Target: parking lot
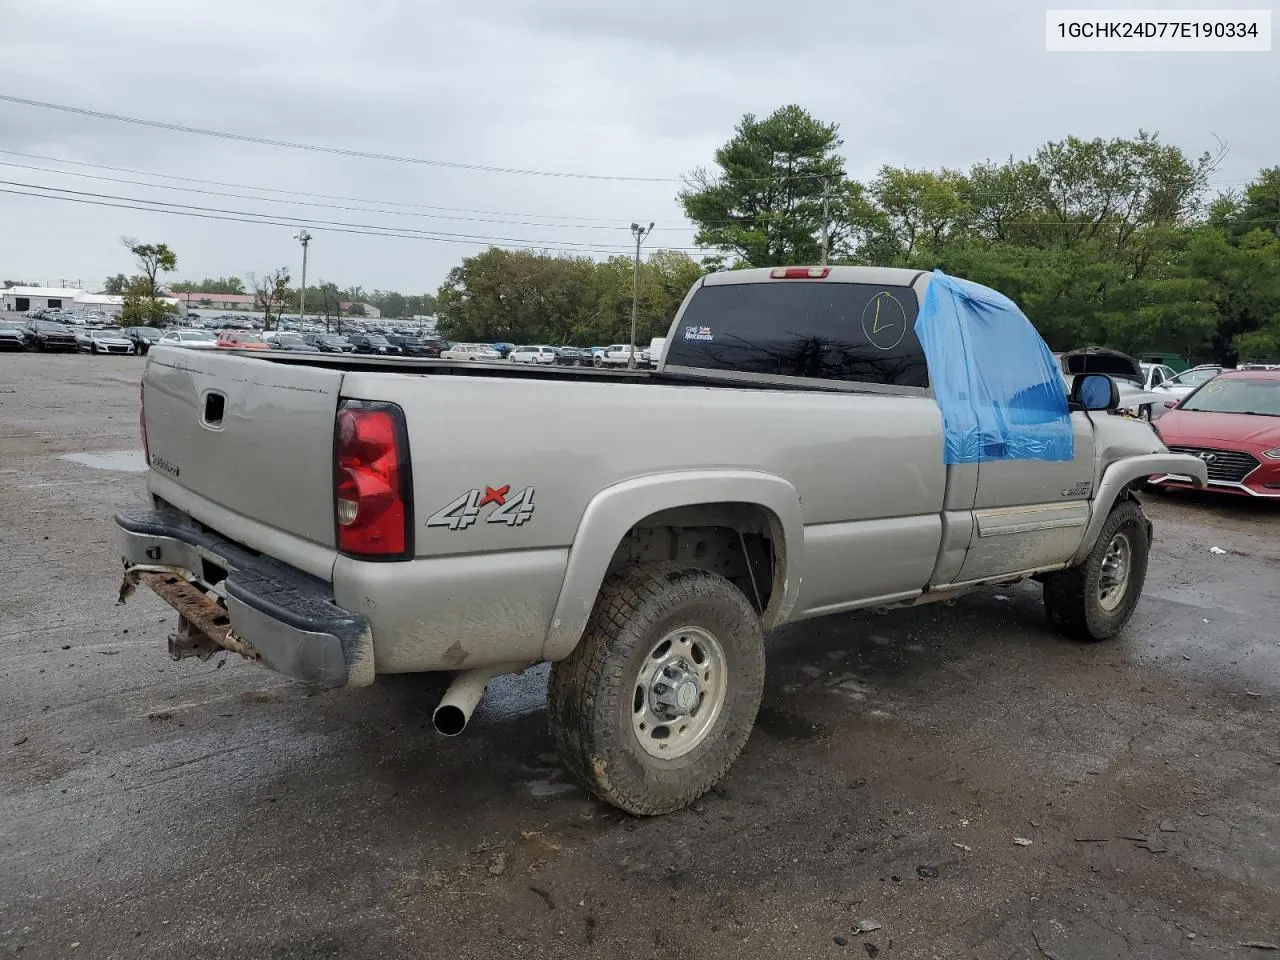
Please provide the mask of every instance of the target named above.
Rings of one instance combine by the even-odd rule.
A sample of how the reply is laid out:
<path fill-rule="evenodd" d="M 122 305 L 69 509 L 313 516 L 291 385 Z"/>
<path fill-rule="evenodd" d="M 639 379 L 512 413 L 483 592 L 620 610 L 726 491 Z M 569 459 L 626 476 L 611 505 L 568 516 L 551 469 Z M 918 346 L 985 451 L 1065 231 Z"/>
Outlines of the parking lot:
<path fill-rule="evenodd" d="M 368 690 L 315 692 L 233 658 L 171 663 L 164 644 L 177 616 L 150 593 L 117 607 L 120 572 L 110 513 L 144 495 L 136 400 L 143 358 L 0 354 L 0 805 L 0 955 L 30 957 L 692 957 L 1053 958 L 1266 957 L 1280 942 L 1280 504 L 1206 495 L 1146 495 L 1157 534 L 1145 597 L 1121 638 L 1095 647 L 1066 642 L 1048 628 L 1035 583 L 909 611 L 834 616 L 772 633 L 767 687 L 755 734 L 725 783 L 689 810 L 660 819 L 636 820 L 589 799 L 561 774 L 546 727 L 541 673 L 498 682 L 463 737 L 445 741 L 430 730 L 438 686 L 431 678 L 384 677 Z"/>

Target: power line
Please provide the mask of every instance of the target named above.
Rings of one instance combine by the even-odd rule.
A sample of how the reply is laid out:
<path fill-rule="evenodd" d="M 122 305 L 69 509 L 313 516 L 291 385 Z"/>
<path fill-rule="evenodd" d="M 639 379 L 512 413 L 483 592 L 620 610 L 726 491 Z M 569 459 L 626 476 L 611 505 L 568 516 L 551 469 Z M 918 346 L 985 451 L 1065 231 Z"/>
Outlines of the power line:
<path fill-rule="evenodd" d="M 679 182 L 678 178 L 597 174 L 563 171 L 550 171 L 430 159 L 372 152 L 341 147 L 302 143 L 208 129 L 111 113 L 63 104 L 40 101 L 0 94 L 1 101 L 99 119 L 107 120 L 196 135 L 253 144 L 357 158 L 479 172 L 570 179 L 637 182 Z"/>
<path fill-rule="evenodd" d="M 545 220 L 562 220 L 604 224 L 615 230 L 624 218 L 584 217 L 560 214 L 515 212 L 421 204 L 401 200 L 373 199 L 304 191 L 180 176 L 34 154 L 0 149 L 2 155 L 155 178 L 213 186 L 311 198 L 456 213 L 478 214 L 499 217 L 535 218 Z M 50 170 L 58 174 L 75 175 L 70 171 Z M 145 184 L 163 189 L 163 184 Z M 673 227 L 667 229 L 675 231 L 685 228 Z M 29 169 L 47 169 L 33 167 Z"/>
<path fill-rule="evenodd" d="M 618 231 L 617 220 L 609 225 L 595 223 L 587 224 L 546 222 L 437 214 L 403 210 L 393 210 L 273 197 L 264 197 L 197 188 L 151 183 L 144 181 L 70 171 L 0 160 L 1 166 L 92 180 L 220 197 L 298 206 L 380 214 L 390 216 L 412 217 L 523 226 Z M 667 228 L 674 231 L 689 232 L 689 228 Z M 261 189 L 253 186 L 245 189 Z"/>
<path fill-rule="evenodd" d="M 628 246 L 592 245 L 572 241 L 542 240 L 445 233 L 371 224 L 359 224 L 337 221 L 291 218 L 274 218 L 266 214 L 166 202 L 73 190 L 4 180 L 0 180 L 0 192 L 14 195 L 84 203 L 97 206 L 113 207 L 205 219 L 279 226 L 292 228 L 304 224 L 313 229 L 373 236 L 426 240 L 482 246 L 512 246 L 524 249 L 561 249 L 612 256 L 629 252 Z M 700 253 L 700 248 L 664 248 L 679 252 Z M 3 188 L 14 187 L 47 192 L 40 194 Z"/>

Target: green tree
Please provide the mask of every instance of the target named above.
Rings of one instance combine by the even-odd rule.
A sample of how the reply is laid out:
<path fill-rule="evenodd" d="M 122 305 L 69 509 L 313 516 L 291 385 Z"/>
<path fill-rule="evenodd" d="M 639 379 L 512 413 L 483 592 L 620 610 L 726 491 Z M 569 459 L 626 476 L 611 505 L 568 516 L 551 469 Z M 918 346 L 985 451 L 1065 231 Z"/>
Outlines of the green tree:
<path fill-rule="evenodd" d="M 434 302 L 441 335 L 464 341 L 595 345 L 629 339 L 633 264 L 631 257 L 619 256 L 598 264 L 585 257 L 557 256 L 495 248 L 466 259 L 451 271 Z M 703 270 L 684 253 L 659 250 L 639 266 L 637 341 L 645 344 L 653 336 L 665 334 L 683 298 Z"/>
<path fill-rule="evenodd" d="M 148 286 L 142 278 L 138 277 L 133 280 L 123 293 L 123 302 L 120 317 L 122 324 L 129 326 L 163 326 L 168 323 L 177 308 L 173 305 L 148 293 Z"/>
<path fill-rule="evenodd" d="M 847 198 L 843 159 L 837 152 L 842 143 L 836 125 L 819 122 L 799 106 L 784 106 L 762 121 L 747 113 L 737 126 L 733 137 L 715 153 L 716 172 L 699 167 L 686 177 L 686 188 L 677 195 L 688 217 L 697 226 L 696 243 L 719 251 L 713 262 L 741 266 L 766 266 L 817 262 L 821 254 L 820 236 L 824 222 L 823 191 L 828 194 L 828 212 L 840 206 Z M 841 248 L 848 238 L 844 223 L 832 216 L 827 218 L 831 249 Z"/>
<path fill-rule="evenodd" d="M 278 326 L 280 315 L 285 306 L 293 301 L 294 293 L 289 289 L 290 275 L 287 267 L 281 266 L 259 278 L 252 272 L 247 275 L 254 291 L 254 307 L 263 311 L 264 317 L 263 330 L 272 330 Z"/>
<path fill-rule="evenodd" d="M 129 278 L 123 273 L 117 273 L 116 275 L 107 277 L 103 285 L 103 292 L 108 295 L 123 296 L 129 286 Z"/>
<path fill-rule="evenodd" d="M 122 321 L 136 325 L 160 325 L 174 308 L 161 299 L 162 293 L 159 283 L 159 274 L 174 271 L 177 267 L 177 256 L 165 243 L 153 244 L 140 242 L 135 239 L 124 237 L 122 242 L 133 256 L 139 273 L 133 277 L 124 293 L 125 299 L 121 314 Z"/>

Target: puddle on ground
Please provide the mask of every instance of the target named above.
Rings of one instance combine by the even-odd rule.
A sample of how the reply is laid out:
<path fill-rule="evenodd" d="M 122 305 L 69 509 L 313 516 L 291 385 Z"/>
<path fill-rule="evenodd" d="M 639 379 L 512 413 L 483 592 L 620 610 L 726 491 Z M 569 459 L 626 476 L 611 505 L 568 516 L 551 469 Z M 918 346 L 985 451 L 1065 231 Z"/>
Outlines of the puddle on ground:
<path fill-rule="evenodd" d="M 137 450 L 96 453 L 75 453 L 61 455 L 59 459 L 70 461 L 96 469 L 120 472 L 146 472 L 147 465 L 142 452 Z"/>

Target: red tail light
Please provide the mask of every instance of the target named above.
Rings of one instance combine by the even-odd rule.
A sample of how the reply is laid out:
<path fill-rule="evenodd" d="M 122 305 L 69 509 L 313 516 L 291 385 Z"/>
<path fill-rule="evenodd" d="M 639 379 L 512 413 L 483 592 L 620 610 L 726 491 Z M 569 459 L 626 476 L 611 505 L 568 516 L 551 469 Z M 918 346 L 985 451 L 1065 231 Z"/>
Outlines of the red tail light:
<path fill-rule="evenodd" d="M 338 550 L 348 555 L 377 559 L 403 559 L 412 555 L 411 477 L 407 438 L 402 410 L 394 404 L 347 401 L 339 408 L 335 437 L 335 514 Z"/>
<path fill-rule="evenodd" d="M 774 279 L 817 279 L 826 278 L 830 272 L 830 267 L 779 267 L 772 270 L 770 276 Z"/>
<path fill-rule="evenodd" d="M 149 464 L 149 448 L 146 429 L 144 404 L 145 400 L 145 383 L 140 383 L 139 402 L 139 424 L 144 456 L 144 461 Z"/>

